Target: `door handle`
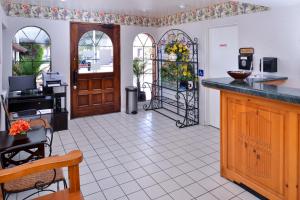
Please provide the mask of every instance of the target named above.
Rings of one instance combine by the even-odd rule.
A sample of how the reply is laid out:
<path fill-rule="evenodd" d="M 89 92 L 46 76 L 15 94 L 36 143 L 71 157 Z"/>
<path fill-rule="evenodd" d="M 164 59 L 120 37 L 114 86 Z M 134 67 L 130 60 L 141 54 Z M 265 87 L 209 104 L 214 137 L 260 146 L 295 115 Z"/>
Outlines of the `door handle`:
<path fill-rule="evenodd" d="M 78 75 L 78 71 L 76 70 L 74 70 L 73 73 L 73 89 L 75 89 L 76 91 L 77 87 Z"/>

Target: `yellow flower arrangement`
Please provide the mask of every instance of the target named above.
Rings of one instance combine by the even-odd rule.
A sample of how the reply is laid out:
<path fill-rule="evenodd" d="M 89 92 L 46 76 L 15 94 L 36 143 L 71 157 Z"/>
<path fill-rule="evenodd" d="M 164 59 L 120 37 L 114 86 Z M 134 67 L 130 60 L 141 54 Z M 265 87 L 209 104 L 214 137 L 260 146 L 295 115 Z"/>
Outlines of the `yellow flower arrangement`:
<path fill-rule="evenodd" d="M 189 60 L 190 50 L 187 45 L 182 43 L 178 41 L 176 41 L 172 43 L 166 45 L 165 50 L 166 53 L 170 55 L 171 54 L 175 54 L 177 55 L 177 59 L 176 61 L 188 62 Z"/>
<path fill-rule="evenodd" d="M 187 64 L 182 64 L 184 65 L 181 65 L 180 71 L 182 75 L 180 76 L 180 80 L 183 81 L 188 81 L 193 80 L 193 76 L 191 72 L 192 68 L 191 70 L 192 67 Z"/>
<path fill-rule="evenodd" d="M 165 51 L 168 55 L 175 54 L 177 57 L 176 62 L 179 62 L 177 63 L 171 62 L 167 62 L 162 66 L 161 71 L 161 76 L 163 80 L 169 82 L 173 83 L 177 81 L 184 82 L 190 81 L 194 81 L 195 80 L 193 65 L 189 63 L 190 59 L 190 50 L 187 44 L 181 42 L 177 40 L 173 42 L 165 45 Z"/>

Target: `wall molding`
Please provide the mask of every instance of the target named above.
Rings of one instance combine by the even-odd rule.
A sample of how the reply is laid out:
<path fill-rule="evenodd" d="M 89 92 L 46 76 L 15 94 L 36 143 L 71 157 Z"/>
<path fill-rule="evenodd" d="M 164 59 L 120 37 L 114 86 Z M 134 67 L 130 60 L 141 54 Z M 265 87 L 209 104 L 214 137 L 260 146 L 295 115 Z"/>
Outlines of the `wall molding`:
<path fill-rule="evenodd" d="M 18 17 L 36 18 L 56 20 L 63 20 L 85 22 L 91 22 L 109 24 L 132 25 L 151 27 L 158 27 L 169 26 L 187 23 L 214 19 L 253 13 L 262 12 L 269 10 L 269 7 L 233 1 L 223 2 L 225 3 L 216 4 L 206 7 L 192 10 L 158 18 L 154 17 L 136 16 L 110 13 L 106 13 L 102 11 L 92 11 L 51 7 L 27 4 L 13 3 L 9 0 L 1 1 L 7 16 Z"/>

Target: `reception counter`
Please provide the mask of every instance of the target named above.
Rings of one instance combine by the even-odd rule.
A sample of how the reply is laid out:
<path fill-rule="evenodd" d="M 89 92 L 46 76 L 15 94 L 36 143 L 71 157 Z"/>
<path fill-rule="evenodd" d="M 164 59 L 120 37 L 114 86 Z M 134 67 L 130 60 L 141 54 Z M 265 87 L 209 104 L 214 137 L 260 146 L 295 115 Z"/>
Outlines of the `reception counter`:
<path fill-rule="evenodd" d="M 268 79 L 267 77 L 264 79 L 259 79 L 253 78 L 246 81 L 235 81 L 230 78 L 205 79 L 201 83 L 206 87 L 221 90 L 221 175 L 226 178 L 254 191 L 267 198 L 273 200 L 300 200 L 299 185 L 300 181 L 300 150 L 299 146 L 300 142 L 300 89 L 295 86 L 290 87 L 286 77 L 275 77 Z"/>

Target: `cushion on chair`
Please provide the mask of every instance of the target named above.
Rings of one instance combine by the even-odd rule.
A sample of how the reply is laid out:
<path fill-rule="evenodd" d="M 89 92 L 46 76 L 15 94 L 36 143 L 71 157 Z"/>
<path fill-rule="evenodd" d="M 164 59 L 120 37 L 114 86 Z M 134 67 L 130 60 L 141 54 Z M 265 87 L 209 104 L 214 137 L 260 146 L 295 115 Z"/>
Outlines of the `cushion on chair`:
<path fill-rule="evenodd" d="M 40 184 L 43 186 L 50 184 L 51 183 L 52 183 L 54 176 L 54 170 L 48 170 L 50 171 L 41 172 L 22 177 L 22 178 L 11 181 L 4 184 L 4 188 L 6 192 L 13 193 L 21 192 L 24 191 L 32 189 L 34 189 L 37 182 L 39 181 L 44 182 Z M 56 174 L 54 182 L 64 181 L 64 177 L 62 169 L 61 168 L 59 169 L 54 169 L 56 170 Z"/>
<path fill-rule="evenodd" d="M 42 118 L 40 119 L 31 119 L 29 122 L 32 127 L 37 126 L 43 127 L 47 129 L 51 129 L 52 128 L 47 119 Z"/>

